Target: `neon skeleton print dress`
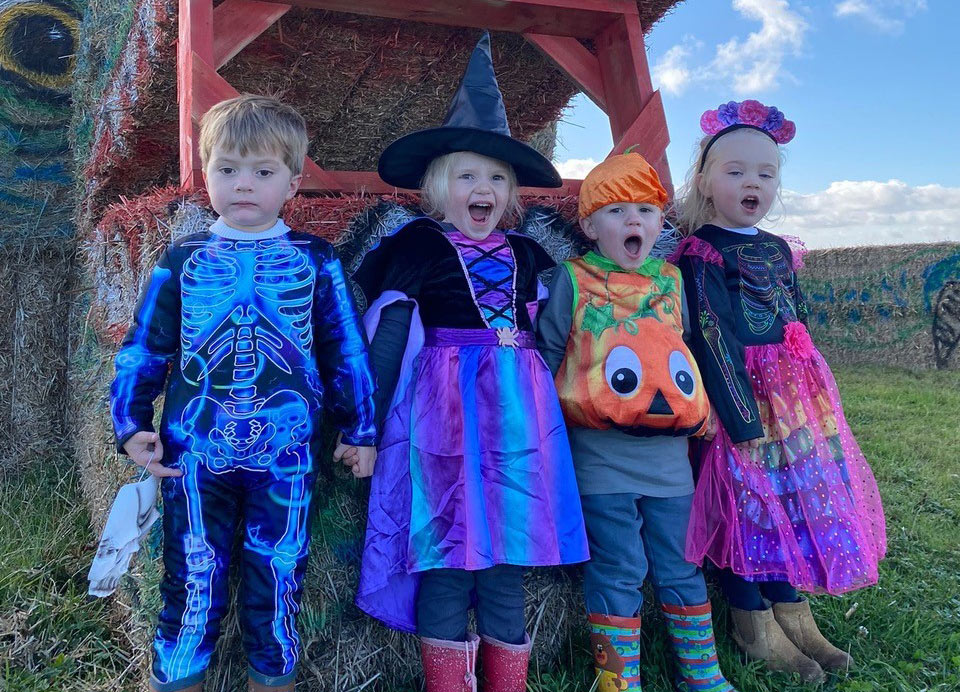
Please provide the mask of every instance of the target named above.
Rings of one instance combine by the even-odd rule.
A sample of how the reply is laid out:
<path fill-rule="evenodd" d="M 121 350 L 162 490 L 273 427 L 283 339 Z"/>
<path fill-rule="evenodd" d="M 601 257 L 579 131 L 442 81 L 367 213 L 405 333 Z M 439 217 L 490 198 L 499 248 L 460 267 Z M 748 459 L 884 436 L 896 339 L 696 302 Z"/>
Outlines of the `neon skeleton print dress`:
<path fill-rule="evenodd" d="M 300 645 L 295 626 L 308 547 L 307 517 L 320 445 L 320 421 L 323 408 L 347 444 L 374 445 L 373 382 L 362 332 L 341 265 L 329 244 L 319 238 L 290 231 L 280 220 L 273 229 L 254 235 L 233 230 L 218 221 L 209 232 L 192 235 L 175 242 L 161 257 L 146 286 L 116 360 L 116 376 L 112 388 L 112 413 L 119 447 L 136 431 L 152 431 L 153 401 L 167 382 L 160 433 L 164 449 L 163 464 L 181 469 L 183 477 L 162 479 L 165 575 L 162 584 L 163 605 L 155 641 L 154 678 L 159 683 L 201 678 L 208 665 L 228 602 L 228 567 L 235 530 L 243 530 L 243 626 L 250 666 L 262 675 L 276 677 L 293 673 Z"/>
<path fill-rule="evenodd" d="M 877 564 L 886 552 L 885 522 L 875 478 L 846 422 L 833 374 L 807 334 L 803 299 L 796 280 L 794 255 L 784 239 L 761 230 L 750 236 L 708 224 L 682 243 L 677 253 L 691 314 L 692 346 L 710 398 L 720 420 L 718 435 L 703 450 L 686 546 L 686 559 L 699 564 L 705 557 L 751 581 L 784 580 L 805 591 L 839 594 L 877 582 Z M 759 438 L 759 449 L 744 450 L 735 443 Z"/>
<path fill-rule="evenodd" d="M 478 570 L 501 564 L 536 566 L 581 562 L 589 556 L 568 440 L 551 374 L 536 349 L 530 312 L 537 303 L 537 271 L 553 266 L 553 261 L 533 240 L 522 235 L 495 231 L 483 240 L 473 240 L 446 224 L 419 218 L 402 227 L 367 254 L 354 277 L 372 303 L 365 316 L 369 336 L 374 332 L 380 311 L 393 301 L 415 301 L 416 310 L 407 345 L 406 362 L 386 421 L 371 489 L 367 529 L 357 602 L 362 609 L 394 628 L 415 632 L 415 600 L 421 571 L 442 568 Z"/>

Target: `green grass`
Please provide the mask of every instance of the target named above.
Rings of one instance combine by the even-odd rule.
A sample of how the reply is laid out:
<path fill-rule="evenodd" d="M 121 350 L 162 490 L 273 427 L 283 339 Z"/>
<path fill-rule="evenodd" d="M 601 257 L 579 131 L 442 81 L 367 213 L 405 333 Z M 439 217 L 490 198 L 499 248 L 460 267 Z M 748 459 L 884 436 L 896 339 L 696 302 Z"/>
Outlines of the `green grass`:
<path fill-rule="evenodd" d="M 821 597 L 812 600 L 822 630 L 834 643 L 849 648 L 859 667 L 848 675 L 832 675 L 821 689 L 842 692 L 953 692 L 960 689 L 960 372 L 911 373 L 887 368 L 839 368 L 837 374 L 849 421 L 876 475 L 882 492 L 888 524 L 888 557 L 882 564 L 880 585 L 841 598 Z M 0 486 L 0 692 L 130 689 L 139 675 L 127 663 L 133 656 L 123 636 L 122 614 L 112 612 L 104 601 L 87 600 L 85 578 L 95 542 L 77 488 L 78 477 L 61 466 L 34 469 L 21 475 L 7 474 Z M 726 613 L 719 598 L 715 598 L 719 650 L 724 670 L 741 692 L 795 692 L 812 689 L 791 676 L 767 673 L 759 664 L 744 662 L 726 633 Z M 584 644 L 575 645 L 564 672 L 531 670 L 530 692 L 583 692 L 591 688 L 590 664 Z M 649 607 L 645 610 L 646 692 L 670 691 L 668 650 L 660 617 Z M 312 689 L 304 678 L 298 689 Z M 857 603 L 848 619 L 845 615 Z"/>

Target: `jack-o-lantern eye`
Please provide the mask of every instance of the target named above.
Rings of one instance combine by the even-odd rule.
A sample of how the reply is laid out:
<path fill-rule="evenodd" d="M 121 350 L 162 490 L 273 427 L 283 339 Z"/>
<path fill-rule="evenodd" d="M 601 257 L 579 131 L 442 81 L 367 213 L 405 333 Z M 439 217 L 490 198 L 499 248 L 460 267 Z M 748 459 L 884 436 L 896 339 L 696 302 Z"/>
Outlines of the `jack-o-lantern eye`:
<path fill-rule="evenodd" d="M 695 391 L 696 383 L 692 365 L 685 354 L 678 350 L 670 352 L 668 363 L 670 376 L 676 387 L 685 398 L 692 399 Z"/>
<path fill-rule="evenodd" d="M 605 380 L 613 392 L 619 396 L 626 397 L 633 395 L 639 390 L 642 379 L 642 367 L 639 357 L 627 346 L 616 346 L 611 350 L 606 359 L 605 366 Z"/>

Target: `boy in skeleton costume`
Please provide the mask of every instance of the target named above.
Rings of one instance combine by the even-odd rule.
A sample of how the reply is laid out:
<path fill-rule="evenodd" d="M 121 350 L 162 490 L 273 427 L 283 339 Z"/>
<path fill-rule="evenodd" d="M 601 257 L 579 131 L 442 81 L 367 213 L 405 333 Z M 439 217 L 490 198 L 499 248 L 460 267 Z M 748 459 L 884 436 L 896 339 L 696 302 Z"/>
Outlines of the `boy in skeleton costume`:
<path fill-rule="evenodd" d="M 217 105 L 203 118 L 201 152 L 212 207 L 221 215 L 208 231 L 181 238 L 163 253 L 146 286 L 116 361 L 116 377 L 112 386 L 112 411 L 118 447 L 162 480 L 165 574 L 161 588 L 164 603 L 155 637 L 151 687 L 158 692 L 200 689 L 228 602 L 228 567 L 235 530 L 244 530 L 242 612 L 251 690 L 292 690 L 300 646 L 294 620 L 298 612 L 309 537 L 307 519 L 320 440 L 321 409 L 325 407 L 342 438 L 335 454 L 359 477 L 372 473 L 374 458 L 373 378 L 368 363 L 366 345 L 340 262 L 326 241 L 290 230 L 278 216 L 281 206 L 297 192 L 307 141 L 303 120 L 294 110 L 271 99 L 245 95 Z M 153 401 L 167 382 L 160 433 L 153 431 Z"/>
<path fill-rule="evenodd" d="M 687 452 L 687 437 L 704 433 L 710 408 L 696 363 L 684 342 L 687 320 L 679 269 L 649 254 L 663 227 L 662 210 L 668 198 L 655 170 L 637 153 L 610 157 L 591 171 L 582 184 L 579 202 L 580 229 L 597 247 L 582 257 L 564 262 L 555 273 L 549 301 L 538 323 L 538 346 L 553 374 L 567 423 L 591 554 L 584 570 L 584 590 L 599 690 L 640 692 L 641 586 L 649 575 L 661 605 L 677 662 L 677 688 L 691 692 L 735 692 L 719 669 L 713 636 L 710 607 L 701 570 L 684 559 L 684 544 L 694 488 Z"/>

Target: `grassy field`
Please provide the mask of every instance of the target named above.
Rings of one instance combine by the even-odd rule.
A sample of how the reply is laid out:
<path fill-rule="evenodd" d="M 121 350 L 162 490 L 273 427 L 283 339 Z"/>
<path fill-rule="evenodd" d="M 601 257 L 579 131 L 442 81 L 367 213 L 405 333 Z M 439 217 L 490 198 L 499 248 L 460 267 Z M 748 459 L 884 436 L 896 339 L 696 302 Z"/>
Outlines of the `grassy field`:
<path fill-rule="evenodd" d="M 858 665 L 856 671 L 830 678 L 821 689 L 845 692 L 954 692 L 960 689 L 960 372 L 913 373 L 879 368 L 840 368 L 837 373 L 849 421 L 875 471 L 884 499 L 888 526 L 889 556 L 882 565 L 880 585 L 842 598 L 815 598 L 814 608 L 824 633 L 840 646 L 848 646 Z M 0 487 L 0 692 L 22 692 L 131 689 L 134 678 L 131 645 L 121 634 L 123 613 L 109 607 L 109 602 L 87 600 L 85 578 L 95 543 L 79 496 L 76 474 L 63 463 L 1 478 Z M 720 656 L 728 677 L 743 692 L 792 692 L 811 688 L 788 676 L 766 673 L 758 664 L 743 661 L 725 632 L 727 615 L 716 598 Z M 586 649 L 570 652 L 574 663 L 565 671 L 531 671 L 531 692 L 572 692 L 590 689 L 591 677 Z M 646 691 L 670 691 L 666 643 L 657 614 L 647 610 Z"/>

